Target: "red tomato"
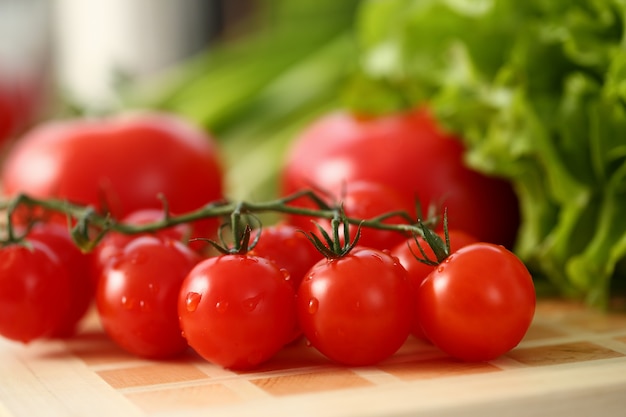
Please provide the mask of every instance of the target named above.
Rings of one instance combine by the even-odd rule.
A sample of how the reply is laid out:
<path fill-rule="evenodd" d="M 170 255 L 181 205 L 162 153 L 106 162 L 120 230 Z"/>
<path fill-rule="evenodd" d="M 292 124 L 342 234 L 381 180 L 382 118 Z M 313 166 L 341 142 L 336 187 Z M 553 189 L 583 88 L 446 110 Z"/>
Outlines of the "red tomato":
<path fill-rule="evenodd" d="M 82 253 L 74 243 L 66 226 L 54 223 L 36 224 L 28 233 L 28 239 L 41 241 L 47 245 L 58 257 L 61 263 L 66 267 L 70 282 L 70 288 L 69 309 L 60 324 L 49 336 L 56 337 L 69 337 L 75 333 L 76 327 L 91 305 L 94 297 L 96 279 L 93 275 L 92 266 L 92 253 Z"/>
<path fill-rule="evenodd" d="M 119 346 L 136 355 L 149 358 L 163 358 L 172 357 L 181 353 L 187 348 L 187 344 L 181 333 L 178 321 L 177 302 L 180 285 L 187 274 L 200 259 L 198 254 L 178 241 L 150 236 L 140 236 L 126 245 L 120 255 L 103 272 L 98 284 L 96 295 L 96 303 L 102 325 L 106 332 Z"/>
<path fill-rule="evenodd" d="M 411 322 L 411 297 L 405 271 L 395 259 L 386 253 L 375 249 L 356 246 L 348 255 L 337 259 L 320 261 L 308 273 L 301 284 L 297 294 L 297 309 L 299 324 L 310 343 L 322 353 L 337 363 L 353 366 L 365 366 L 375 364 L 394 354 L 406 340 L 409 334 Z"/>
<path fill-rule="evenodd" d="M 388 213 L 403 211 L 410 215 L 414 211 L 412 203 L 394 189 L 383 184 L 364 181 L 354 181 L 347 185 L 341 195 L 337 196 L 336 200 L 341 204 L 347 217 L 366 220 Z M 380 249 L 389 249 L 406 239 L 406 235 L 395 231 L 362 227 L 360 236 L 359 245 Z M 318 232 L 315 223 L 321 226 L 332 236 L 331 221 L 323 218 L 313 218 L 306 216 L 293 215 L 289 217 L 289 222 L 306 231 Z M 384 220 L 383 223 L 392 224 L 407 224 L 407 219 L 397 215 Z M 310 200 L 301 199 L 293 202 L 295 206 L 301 206 L 309 208 L 316 208 Z M 349 225 L 351 239 L 355 238 L 359 225 Z M 328 201 L 328 205 L 333 205 L 334 201 Z M 343 239 L 343 234 L 339 237 Z"/>
<path fill-rule="evenodd" d="M 11 244 L 0 249 L 0 334 L 6 338 L 27 343 L 35 339 L 48 336 L 57 329 L 66 317 L 70 300 L 70 281 L 67 270 L 59 258 L 46 244 L 36 240 L 28 240 L 27 245 L 17 244 Z"/>
<path fill-rule="evenodd" d="M 390 251 L 391 255 L 396 257 L 407 272 L 408 279 L 411 285 L 411 290 L 415 297 L 422 282 L 435 268 L 416 259 L 415 255 L 422 257 L 420 250 L 416 242 L 415 238 L 411 237 L 398 245 Z M 448 233 L 452 253 L 463 247 L 473 243 L 479 243 L 476 238 L 460 230 L 450 230 Z M 418 305 L 414 303 L 413 321 L 411 333 L 416 337 L 424 338 L 417 316 Z M 417 237 L 419 244 L 424 251 L 428 258 L 436 261 L 436 258 L 432 250 L 422 237 Z M 444 239 L 443 233 L 439 236 Z"/>
<path fill-rule="evenodd" d="M 50 122 L 37 127 L 18 140 L 7 156 L 2 173 L 2 184 L 6 195 L 11 196 L 21 192 L 42 198 L 56 197 L 110 211 L 114 218 L 121 218 L 136 210 L 148 208 L 162 208 L 161 194 L 165 197 L 173 214 L 187 212 L 199 208 L 208 202 L 222 198 L 222 186 L 223 176 L 215 143 L 209 135 L 171 114 L 144 113 L 106 120 L 82 119 Z M 204 236 L 214 234 L 217 221 L 203 221 L 203 227 L 197 233 Z"/>
<path fill-rule="evenodd" d="M 432 343 L 451 356 L 465 361 L 487 361 L 497 358 L 517 346 L 527 332 L 534 315 L 536 299 L 532 277 L 522 262 L 511 252 L 501 246 L 487 243 L 475 243 L 461 248 L 441 263 L 422 283 L 417 293 L 417 304 L 418 316 L 423 332 Z"/>
<path fill-rule="evenodd" d="M 98 244 L 94 250 L 93 260 L 95 272 L 98 276 L 108 262 L 123 252 L 124 246 L 139 236 L 136 234 L 125 234 L 113 231 L 106 234 Z M 165 212 L 161 209 L 142 209 L 131 213 L 121 220 L 124 224 L 140 225 L 155 222 L 164 219 Z M 156 231 L 151 235 L 163 238 L 177 240 L 183 242 L 187 240 L 191 233 L 191 226 L 187 224 L 178 224 L 178 225 Z"/>
<path fill-rule="evenodd" d="M 287 276 L 270 260 L 250 255 L 222 255 L 204 260 L 191 271 L 182 284 L 179 297 L 178 308 L 181 326 L 189 344 L 197 353 L 208 361 L 226 368 L 244 370 L 253 368 L 269 359 L 287 343 L 292 340 L 296 328 L 295 307 L 295 293 L 291 284 L 286 280 Z"/>
<path fill-rule="evenodd" d="M 317 262 L 324 257 L 298 228 L 288 224 L 278 224 L 267 227 L 261 229 L 261 234 L 257 244 L 250 253 L 250 254 L 271 260 L 277 264 L 279 268 L 284 269 L 289 272 L 289 280 L 296 291 L 306 272 Z"/>
<path fill-rule="evenodd" d="M 316 187 L 337 194 L 345 184 L 349 187 L 353 181 L 363 180 L 385 184 L 403 194 L 405 198 L 412 201 L 417 197 L 425 209 L 432 204 L 448 208 L 449 227 L 466 231 L 481 240 L 512 246 L 515 238 L 519 222 L 519 211 L 517 198 L 509 183 L 499 179 L 487 177 L 467 168 L 463 163 L 464 147 L 459 139 L 442 133 L 425 109 L 376 117 L 359 117 L 345 113 L 329 114 L 316 121 L 295 140 L 288 155 L 282 175 L 282 192 L 287 195 L 304 188 Z"/>

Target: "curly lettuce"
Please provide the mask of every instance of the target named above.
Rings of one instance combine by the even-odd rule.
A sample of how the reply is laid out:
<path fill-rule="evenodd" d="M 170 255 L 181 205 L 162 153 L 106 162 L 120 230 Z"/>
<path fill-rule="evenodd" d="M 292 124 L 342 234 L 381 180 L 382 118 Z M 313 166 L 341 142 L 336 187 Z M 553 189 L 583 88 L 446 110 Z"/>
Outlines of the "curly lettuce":
<path fill-rule="evenodd" d="M 367 105 L 370 112 L 378 104 L 398 106 L 428 102 L 445 126 L 461 135 L 467 146 L 467 164 L 480 171 L 510 179 L 520 198 L 522 221 L 515 250 L 537 276 L 546 277 L 563 296 L 583 299 L 591 305 L 606 307 L 618 288 L 626 283 L 626 206 L 626 0 L 555 1 L 545 0 L 378 0 L 363 3 L 359 11 L 356 30 L 360 48 L 360 75 L 348 95 L 352 107 Z M 372 91 L 377 92 L 381 99 L 372 98 Z"/>

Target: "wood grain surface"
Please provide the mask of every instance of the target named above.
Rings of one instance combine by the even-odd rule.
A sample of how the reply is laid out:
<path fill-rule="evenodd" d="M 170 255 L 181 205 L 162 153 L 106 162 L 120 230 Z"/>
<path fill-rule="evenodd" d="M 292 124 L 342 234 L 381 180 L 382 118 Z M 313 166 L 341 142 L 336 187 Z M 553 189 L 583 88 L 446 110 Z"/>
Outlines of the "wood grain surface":
<path fill-rule="evenodd" d="M 234 372 L 209 364 L 191 351 L 177 360 L 161 361 L 143 360 L 124 352 L 110 341 L 102 331 L 95 316 L 90 318 L 75 338 L 63 341 L 42 341 L 26 345 L 0 340 L 0 417 L 111 416 L 350 416 L 585 416 L 626 416 L 626 315 L 600 313 L 565 301 L 541 301 L 533 325 L 520 345 L 506 355 L 488 363 L 465 363 L 451 359 L 427 343 L 412 338 L 391 358 L 374 367 L 349 368 L 335 365 L 301 341 L 287 347 L 269 362 L 252 372 Z"/>

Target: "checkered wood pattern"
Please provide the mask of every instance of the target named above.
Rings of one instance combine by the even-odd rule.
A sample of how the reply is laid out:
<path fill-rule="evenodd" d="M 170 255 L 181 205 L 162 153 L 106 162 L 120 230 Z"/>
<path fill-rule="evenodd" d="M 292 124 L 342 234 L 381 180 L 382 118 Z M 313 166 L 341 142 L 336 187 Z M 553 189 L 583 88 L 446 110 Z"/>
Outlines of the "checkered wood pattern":
<path fill-rule="evenodd" d="M 14 369 L 6 362 L 12 357 L 61 402 L 68 408 L 82 409 L 79 400 L 84 391 L 85 399 L 105 403 L 101 411 L 115 409 L 123 415 L 264 415 L 289 415 L 300 407 L 308 407 L 305 415 L 375 415 L 376 406 L 367 402 L 374 398 L 395 398 L 393 393 L 410 392 L 425 396 L 418 406 L 448 405 L 442 393 L 439 398 L 435 387 L 456 387 L 466 390 L 481 386 L 494 388 L 504 398 L 515 398 L 518 394 L 531 395 L 534 388 L 526 382 L 534 378 L 563 378 L 560 384 L 564 387 L 584 382 L 569 380 L 569 372 L 583 379 L 598 374 L 596 385 L 604 384 L 601 369 L 622 370 L 608 373 L 605 386 L 611 381 L 626 394 L 626 315 L 605 314 L 560 301 L 544 301 L 539 304 L 534 322 L 523 342 L 508 354 L 489 363 L 466 363 L 449 358 L 428 343 L 412 338 L 391 358 L 374 367 L 351 368 L 335 365 L 301 340 L 288 346 L 273 359 L 254 371 L 234 372 L 210 364 L 190 351 L 181 358 L 167 361 L 148 361 L 133 356 L 116 347 L 93 322 L 76 338 L 68 341 L 39 343 L 32 346 L 0 345 L 0 365 L 10 371 L 0 379 L 0 417 L 28 415 L 32 408 L 16 406 L 8 396 L 15 396 L 18 388 L 5 389 L 7 375 L 19 376 L 18 364 Z M 405 405 L 399 400 L 388 405 L 389 415 L 403 414 Z M 466 398 L 471 406 L 485 391 L 479 390 L 477 396 Z M 68 400 L 60 401 L 54 392 L 62 389 Z M 518 392 L 504 384 L 520 384 Z M 64 380 L 63 389 L 53 381 Z M 615 407 L 626 406 L 623 398 Z M 610 399 L 614 402 L 624 397 L 615 396 Z M 455 397 L 460 404 L 462 397 Z"/>

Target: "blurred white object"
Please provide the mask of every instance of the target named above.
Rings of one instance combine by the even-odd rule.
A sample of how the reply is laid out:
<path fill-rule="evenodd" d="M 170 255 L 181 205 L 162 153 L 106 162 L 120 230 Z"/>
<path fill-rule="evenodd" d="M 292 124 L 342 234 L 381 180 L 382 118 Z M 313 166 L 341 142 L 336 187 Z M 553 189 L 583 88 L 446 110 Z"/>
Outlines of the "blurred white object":
<path fill-rule="evenodd" d="M 50 2 L 46 0 L 0 0 L 0 141 L 12 135 L 39 116 L 45 105 L 49 84 L 52 79 L 50 72 Z"/>
<path fill-rule="evenodd" d="M 212 31 L 212 15 L 214 2 L 209 0 L 54 0 L 54 27 L 55 63 L 57 82 L 64 93 L 79 103 L 93 108 L 106 107 L 116 100 L 115 86 L 118 75 L 134 77 L 146 75 L 165 68 L 189 56 L 205 47 Z"/>
<path fill-rule="evenodd" d="M 47 59 L 48 52 L 49 8 L 49 2 L 45 0 L 0 0 L 0 71 L 7 73 L 19 74 L 25 72 L 29 73 L 39 70 L 38 65 L 42 65 Z"/>

